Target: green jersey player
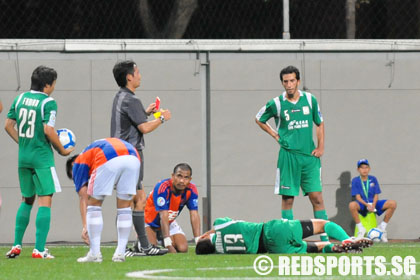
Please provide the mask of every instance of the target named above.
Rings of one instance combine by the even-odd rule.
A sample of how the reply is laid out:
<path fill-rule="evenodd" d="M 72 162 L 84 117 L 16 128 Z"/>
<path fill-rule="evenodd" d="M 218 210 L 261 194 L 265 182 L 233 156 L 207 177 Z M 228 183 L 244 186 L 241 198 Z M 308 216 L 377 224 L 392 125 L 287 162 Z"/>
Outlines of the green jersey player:
<path fill-rule="evenodd" d="M 373 242 L 367 238 L 359 238 L 349 237 L 341 227 L 333 222 L 318 219 L 306 220 L 274 220 L 264 223 L 256 223 L 234 220 L 228 217 L 215 219 L 213 229 L 207 232 L 200 237 L 196 246 L 196 254 L 209 254 L 213 253 L 232 254 L 282 253 L 317 253 L 321 252 L 330 253 L 357 252 L 361 252 L 362 248 L 371 246 Z M 332 237 L 340 241 L 340 244 L 333 244 L 329 242 L 307 242 L 303 240 L 304 238 L 326 232 Z"/>
<path fill-rule="evenodd" d="M 292 209 L 295 196 L 298 196 L 301 187 L 304 195 L 308 195 L 312 204 L 315 218 L 328 220 L 322 196 L 321 173 L 321 167 L 320 158 L 324 152 L 324 123 L 317 100 L 311 93 L 298 90 L 300 82 L 300 74 L 298 69 L 293 66 L 289 66 L 280 71 L 280 79 L 285 90 L 280 96 L 274 98 L 261 108 L 256 117 L 256 122 L 262 129 L 276 140 L 281 146 L 278 157 L 275 190 L 276 194 L 282 195 L 282 218 L 293 220 L 293 214 Z M 317 146 L 316 148 L 313 139 L 313 122 L 316 126 Z M 275 121 L 276 129 L 274 129 L 266 122 L 273 117 Z M 323 240 L 328 240 L 326 236 L 322 236 Z"/>
<path fill-rule="evenodd" d="M 74 148 L 64 149 L 54 128 L 57 109 L 57 105 L 54 99 L 50 97 L 55 87 L 57 74 L 54 69 L 43 66 L 39 66 L 33 71 L 31 79 L 31 91 L 23 93 L 16 97 L 8 113 L 5 126 L 6 131 L 15 142 L 19 144 L 18 172 L 22 197 L 22 202 L 16 215 L 15 236 L 14 246 L 5 256 L 9 258 L 15 258 L 20 254 L 24 233 L 29 223 L 30 213 L 37 194 L 39 207 L 36 219 L 36 237 L 35 248 L 32 254 L 32 258 L 54 258 L 45 247 L 50 225 L 52 194 L 61 191 L 54 165 L 54 157 L 51 145 L 63 156 L 69 155 Z"/>

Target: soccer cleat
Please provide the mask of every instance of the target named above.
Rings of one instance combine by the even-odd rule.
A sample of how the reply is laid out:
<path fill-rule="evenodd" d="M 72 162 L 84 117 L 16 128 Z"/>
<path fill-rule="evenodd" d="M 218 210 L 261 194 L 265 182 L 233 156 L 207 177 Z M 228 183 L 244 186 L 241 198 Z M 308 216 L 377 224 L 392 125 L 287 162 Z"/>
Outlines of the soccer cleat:
<path fill-rule="evenodd" d="M 15 258 L 19 256 L 22 250 L 21 245 L 15 245 L 17 246 L 13 246 L 10 251 L 7 252 L 6 255 L 7 258 Z"/>
<path fill-rule="evenodd" d="M 49 253 L 48 249 L 46 247 L 43 252 L 41 252 L 36 249 L 34 249 L 32 254 L 32 258 L 49 259 L 54 259 L 55 257 Z"/>
<path fill-rule="evenodd" d="M 98 263 L 102 262 L 102 254 L 100 252 L 96 255 L 91 254 L 90 250 L 85 257 L 81 257 L 77 259 L 77 262 L 81 263 L 90 262 L 94 262 Z"/>
<path fill-rule="evenodd" d="M 161 248 L 155 245 L 151 244 L 150 245 L 147 249 L 140 248 L 140 251 L 144 253 L 146 254 L 144 255 L 151 256 L 164 255 L 168 253 L 168 249 L 164 248 Z"/>
<path fill-rule="evenodd" d="M 332 248 L 332 252 L 335 253 L 362 253 L 363 251 L 362 247 L 354 247 L 346 246 L 342 244 L 335 244 Z"/>
<path fill-rule="evenodd" d="M 135 252 L 132 251 L 134 250 L 130 249 L 132 248 L 126 247 L 125 253 L 125 257 L 133 257 Z"/>
<path fill-rule="evenodd" d="M 135 242 L 133 246 L 133 248 L 126 248 L 125 255 L 125 257 L 144 256 L 153 256 L 164 255 L 168 253 L 168 249 L 164 248 L 161 248 L 158 246 L 150 244 L 148 248 L 147 249 L 141 248 L 139 242 Z"/>
<path fill-rule="evenodd" d="M 361 231 L 360 229 L 357 235 L 358 238 L 360 238 L 364 237 L 366 233 L 366 229 L 363 227 Z"/>
<path fill-rule="evenodd" d="M 384 230 L 382 230 L 382 234 L 383 233 L 381 238 L 381 242 L 386 243 L 388 243 L 387 234 L 388 233 Z"/>
<path fill-rule="evenodd" d="M 124 255 L 126 256 L 124 257 L 130 257 L 141 256 L 145 256 L 147 255 L 143 252 L 138 252 L 140 251 L 133 249 L 135 248 L 129 248 L 127 247 Z"/>
<path fill-rule="evenodd" d="M 342 241 L 342 245 L 351 249 L 366 248 L 371 246 L 373 245 L 373 241 L 371 239 L 362 237 L 351 237 L 347 239 Z"/>
<path fill-rule="evenodd" d="M 115 262 L 124 262 L 125 260 L 125 256 L 124 254 L 120 254 L 114 253 L 113 258 L 112 256 L 112 261 Z"/>

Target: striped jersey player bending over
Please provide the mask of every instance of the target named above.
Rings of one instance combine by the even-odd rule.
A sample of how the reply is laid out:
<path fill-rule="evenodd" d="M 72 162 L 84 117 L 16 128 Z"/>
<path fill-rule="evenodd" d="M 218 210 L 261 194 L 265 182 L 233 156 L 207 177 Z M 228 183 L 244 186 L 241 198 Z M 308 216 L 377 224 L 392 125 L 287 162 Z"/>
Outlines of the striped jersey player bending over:
<path fill-rule="evenodd" d="M 362 248 L 371 246 L 373 242 L 367 238 L 359 238 L 349 237 L 341 227 L 333 222 L 320 219 L 302 220 L 273 220 L 263 223 L 254 223 L 236 220 L 227 217 L 223 218 L 219 218 L 215 220 L 213 229 L 207 232 L 200 237 L 196 246 L 196 254 L 228 253 L 245 254 L 272 253 L 285 253 L 289 254 L 298 253 L 357 253 L 362 252 Z M 342 242 L 338 244 L 334 244 L 329 242 L 307 242 L 302 239 L 319 233 L 327 233 L 327 235 Z"/>
<path fill-rule="evenodd" d="M 78 259 L 77 262 L 102 262 L 102 255 L 100 250 L 101 236 L 103 227 L 102 204 L 106 196 L 110 196 L 115 186 L 117 196 L 117 215 L 116 224 L 118 236 L 118 244 L 112 259 L 115 262 L 121 262 L 125 261 L 125 251 L 132 225 L 132 211 L 130 205 L 134 195 L 136 194 L 136 187 L 140 170 L 140 157 L 137 151 L 132 145 L 125 141 L 117 138 L 108 138 L 95 141 L 83 150 L 81 154 L 72 157 L 67 160 L 66 169 L 68 177 L 74 181 L 75 187 L 80 199 L 80 210 L 83 226 L 82 237 L 86 243 L 90 243 L 90 249 L 86 256 Z"/>
<path fill-rule="evenodd" d="M 192 169 L 187 163 L 179 163 L 174 169 L 171 178 L 160 181 L 149 195 L 147 199 L 145 210 L 146 233 L 151 244 L 157 244 L 158 236 L 161 232 L 164 243 L 164 246 L 168 249 L 170 253 L 182 252 L 183 253 L 188 251 L 188 244 L 184 233 L 182 229 L 175 220 L 186 205 L 189 210 L 192 229 L 196 242 L 200 235 L 200 217 L 198 211 L 198 192 L 195 184 L 191 183 Z"/>

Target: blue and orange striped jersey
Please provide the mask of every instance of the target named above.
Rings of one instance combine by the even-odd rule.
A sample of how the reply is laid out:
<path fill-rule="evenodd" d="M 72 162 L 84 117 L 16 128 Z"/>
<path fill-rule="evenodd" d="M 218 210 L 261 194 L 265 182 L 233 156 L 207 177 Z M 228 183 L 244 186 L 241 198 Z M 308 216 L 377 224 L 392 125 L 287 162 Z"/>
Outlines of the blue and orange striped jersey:
<path fill-rule="evenodd" d="M 110 160 L 118 156 L 129 155 L 133 155 L 140 159 L 140 157 L 136 149 L 129 143 L 123 140 L 116 138 L 107 138 L 103 139 L 97 140 L 84 149 L 82 153 L 78 155 L 74 163 L 73 168 L 73 180 L 75 184 L 76 190 L 79 193 L 80 188 L 88 183 L 90 176 L 94 170 L 101 166 Z"/>
<path fill-rule="evenodd" d="M 152 227 L 160 227 L 160 218 L 159 211 L 166 210 L 169 212 L 169 223 L 172 223 L 181 212 L 185 205 L 186 205 L 189 210 L 198 210 L 198 192 L 195 184 L 191 183 L 185 188 L 184 192 L 178 195 L 174 195 L 173 188 L 172 179 L 166 179 L 157 183 L 153 190 L 148 196 L 145 209 L 145 222 Z"/>

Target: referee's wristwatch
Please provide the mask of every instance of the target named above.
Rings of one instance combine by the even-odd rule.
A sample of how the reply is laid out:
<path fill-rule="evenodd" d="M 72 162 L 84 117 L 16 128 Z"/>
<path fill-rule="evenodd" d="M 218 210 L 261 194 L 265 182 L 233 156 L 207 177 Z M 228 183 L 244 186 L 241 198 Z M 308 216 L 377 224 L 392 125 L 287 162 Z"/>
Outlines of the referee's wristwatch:
<path fill-rule="evenodd" d="M 162 114 L 159 118 L 162 124 L 163 123 L 165 122 L 165 119 L 163 115 Z"/>

